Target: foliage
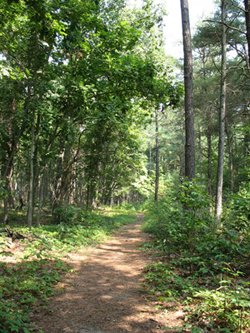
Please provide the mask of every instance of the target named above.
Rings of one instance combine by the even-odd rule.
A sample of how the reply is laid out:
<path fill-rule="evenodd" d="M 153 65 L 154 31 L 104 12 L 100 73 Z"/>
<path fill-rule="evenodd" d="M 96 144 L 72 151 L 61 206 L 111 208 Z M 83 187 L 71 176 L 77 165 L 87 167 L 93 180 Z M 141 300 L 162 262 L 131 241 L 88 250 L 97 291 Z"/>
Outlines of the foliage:
<path fill-rule="evenodd" d="M 35 260 L 14 264 L 15 265 L 1 263 L 0 266 L 1 275 L 0 284 L 1 291 L 0 298 L 0 328 L 1 332 L 21 332 L 25 333 L 30 332 L 30 327 L 28 317 L 28 312 L 30 311 L 30 307 L 35 305 L 38 302 L 45 302 L 49 296 L 53 295 L 53 287 L 55 283 L 59 281 L 61 274 L 67 270 L 66 265 L 57 260 L 42 259 L 40 260 Z"/>
<path fill-rule="evenodd" d="M 248 291 L 249 287 L 249 281 L 248 283 L 240 281 L 228 279 L 229 280 L 220 281 L 221 286 L 216 290 L 205 290 L 194 293 L 194 298 L 199 300 L 189 319 L 197 323 L 198 323 L 200 327 L 205 327 L 213 330 L 219 328 L 220 332 L 241 332 L 246 328 L 250 326 L 249 309 L 249 305 L 250 299 Z"/>
<path fill-rule="evenodd" d="M 123 225 L 134 221 L 135 217 L 135 212 L 130 209 L 108 209 L 92 212 L 85 211 L 73 206 L 67 207 L 60 208 L 61 222 L 57 224 L 53 223 L 43 225 L 34 227 L 31 230 L 27 227 L 23 227 L 15 226 L 14 230 L 19 232 L 32 241 L 23 241 L 24 243 L 25 249 L 23 253 L 25 259 L 32 258 L 37 258 L 60 257 L 65 253 L 74 249 L 78 246 L 84 246 L 96 244 L 103 240 L 114 230 Z"/>
<path fill-rule="evenodd" d="M 196 281 L 193 277 L 182 276 L 176 273 L 175 274 L 174 266 L 169 266 L 161 262 L 159 262 L 152 264 L 148 265 L 144 270 L 146 274 L 145 279 L 147 288 L 151 295 L 155 294 L 160 295 L 159 300 L 163 301 L 168 300 L 173 300 L 177 297 L 185 297 L 192 296 L 193 292 L 197 290 L 197 285 L 195 285 Z"/>
<path fill-rule="evenodd" d="M 249 205 L 250 199 L 250 187 L 249 183 L 245 183 L 247 184 L 242 184 L 240 189 L 239 192 L 233 195 L 231 201 L 229 205 L 229 216 L 228 216 L 230 227 L 237 231 L 243 235 L 247 234 L 250 227 L 250 209 Z M 226 212 L 225 215 L 227 215 Z"/>
<path fill-rule="evenodd" d="M 218 230 L 211 215 L 209 199 L 201 186 L 196 182 L 189 183 L 183 182 L 179 184 L 169 184 L 166 195 L 159 201 L 157 209 L 152 203 L 148 207 L 148 215 L 144 230 L 151 233 L 155 236 L 155 248 L 166 256 L 166 262 L 155 263 L 146 268 L 146 286 L 150 293 L 157 296 L 162 303 L 173 299 L 191 304 L 187 309 L 187 317 L 190 322 L 205 330 L 214 329 L 219 332 L 244 332 L 249 324 L 249 284 L 247 280 L 249 269 L 249 229 L 248 220 L 249 208 L 247 203 L 249 192 L 243 188 L 229 200 L 228 209 L 224 217 L 223 224 Z"/>
<path fill-rule="evenodd" d="M 136 190 L 131 184 L 136 182 L 137 178 L 145 176 L 145 160 L 141 146 L 141 132 L 151 113 L 151 109 L 160 103 L 173 106 L 178 104 L 182 86 L 170 75 L 172 67 L 158 60 L 157 54 L 162 56 L 162 47 L 157 47 L 152 56 L 152 47 L 146 48 L 146 40 L 152 42 L 153 32 L 161 21 L 162 13 L 152 8 L 152 3 L 148 2 L 143 8 L 133 11 L 126 8 L 124 1 L 68 1 L 62 4 L 45 0 L 34 2 L 19 1 L 11 2 L 3 0 L 0 6 L 0 86 L 1 90 L 0 109 L 0 143 L 1 197 L 4 201 L 6 220 L 9 209 L 18 206 L 20 198 L 24 204 L 32 205 L 30 198 L 34 198 L 34 207 L 29 207 L 29 213 L 33 208 L 49 206 L 54 213 L 56 207 L 81 204 L 90 208 L 100 204 L 109 204 L 113 201 L 120 201 L 124 193 L 129 194 L 132 189 L 135 194 Z M 154 43 L 163 37 L 154 35 Z M 60 209 L 54 214 L 60 218 Z M 34 180 L 30 178 L 33 169 Z M 30 197 L 28 191 L 35 191 Z M 34 150 L 34 156 L 30 153 Z"/>
<path fill-rule="evenodd" d="M 172 248 L 178 251 L 184 248 L 194 249 L 197 243 L 197 240 L 207 235 L 207 228 L 213 221 L 209 214 L 209 198 L 205 192 L 203 187 L 201 187 L 195 182 L 191 183 L 184 181 L 179 184 L 169 183 L 168 186 L 167 192 L 160 201 L 158 206 L 150 206 L 148 221 L 144 227 L 145 231 L 149 231 L 155 234 L 157 238 L 163 242 L 161 243 L 166 245 L 166 249 Z"/>
<path fill-rule="evenodd" d="M 32 332 L 33 329 L 29 319 L 29 312 L 37 304 L 46 304 L 47 300 L 54 292 L 54 286 L 70 268 L 62 259 L 63 255 L 77 248 L 95 244 L 101 242 L 113 231 L 122 225 L 135 221 L 135 211 L 131 209 L 126 209 L 108 208 L 95 212 L 89 212 L 83 211 L 76 207 L 71 206 L 69 207 L 63 207 L 60 212 L 62 219 L 60 223 L 56 224 L 47 224 L 31 228 L 11 225 L 11 230 L 18 232 L 25 236 L 25 239 L 19 241 L 19 245 L 22 250 L 22 254 L 20 257 L 20 262 L 12 263 L 5 263 L 1 259 L 7 255 L 15 255 L 8 252 L 6 247 L 1 247 L 0 260 L 0 331 L 8 333 L 25 333 Z M 0 240 L 2 244 L 6 244 L 6 237 L 1 235 Z"/>
<path fill-rule="evenodd" d="M 74 224 L 79 222 L 80 216 L 82 212 L 83 211 L 79 208 L 71 205 L 66 205 L 68 206 L 64 206 L 58 207 L 54 209 L 55 223 L 70 224 Z"/>
<path fill-rule="evenodd" d="M 212 201 L 215 194 L 218 134 L 217 118 L 220 53 L 220 36 L 219 9 L 210 20 L 205 21 L 199 26 L 193 40 L 194 49 L 194 104 L 196 119 L 196 138 L 197 174 L 203 181 L 173 183 L 164 181 L 173 175 L 183 175 L 184 168 L 183 147 L 183 110 L 180 104 L 183 88 L 176 67 L 177 61 L 166 59 L 163 44 L 163 12 L 151 1 L 145 1 L 140 9 L 128 9 L 124 0 L 47 1 L 1 0 L 0 6 L 0 199 L 3 204 L 3 221 L 18 222 L 14 229 L 24 234 L 28 240 L 23 240 L 24 260 L 43 260 L 60 256 L 77 246 L 92 244 L 104 238 L 114 229 L 125 222 L 123 213 L 92 213 L 91 208 L 107 205 L 140 202 L 152 194 L 155 178 L 155 126 L 152 115 L 161 104 L 164 111 L 159 117 L 158 137 L 159 141 L 160 200 L 158 206 L 153 203 L 148 204 L 149 215 L 145 230 L 154 234 L 156 247 L 172 258 L 169 265 L 160 264 L 148 269 L 148 282 L 159 287 L 152 287 L 153 292 L 158 291 L 170 297 L 192 297 L 196 291 L 204 304 L 203 313 L 209 313 L 209 303 L 214 310 L 214 298 L 201 288 L 205 286 L 215 291 L 216 298 L 224 300 L 218 305 L 227 304 L 229 319 L 237 309 L 231 304 L 232 294 L 227 290 L 229 299 L 219 285 L 219 276 L 226 268 L 247 273 L 249 269 L 249 188 L 247 184 L 249 169 L 249 64 L 247 58 L 244 9 L 240 0 L 227 1 L 227 51 L 229 55 L 227 75 L 227 100 L 224 199 L 223 223 L 219 229 L 214 223 Z M 6 331 L 24 329 L 26 320 L 14 305 L 6 301 L 1 311 L 10 314 L 2 321 L 10 324 Z M 30 230 L 22 226 L 28 202 L 41 225 Z M 53 212 L 54 223 L 44 225 L 43 210 Z M 206 321 L 215 320 L 214 314 L 206 314 Z M 1 251 L 6 243 L 1 234 Z M 83 211 L 77 207 L 87 207 L 89 211 Z M 201 318 L 204 314 L 197 314 L 194 318 Z"/>

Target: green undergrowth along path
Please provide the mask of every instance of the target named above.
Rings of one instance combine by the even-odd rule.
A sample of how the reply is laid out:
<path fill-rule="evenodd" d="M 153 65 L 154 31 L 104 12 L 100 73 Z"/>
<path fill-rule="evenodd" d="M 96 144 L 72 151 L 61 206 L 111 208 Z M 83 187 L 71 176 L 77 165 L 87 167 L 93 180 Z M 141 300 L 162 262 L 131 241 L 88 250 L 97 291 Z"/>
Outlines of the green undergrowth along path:
<path fill-rule="evenodd" d="M 159 305 L 167 311 L 182 307 L 185 314 L 184 326 L 179 328 L 180 332 L 186 331 L 194 333 L 212 332 L 216 333 L 249 332 L 250 326 L 250 268 L 249 264 L 250 244 L 249 224 L 248 220 L 249 210 L 245 193 L 240 193 L 232 198 L 228 204 L 228 208 L 222 222 L 222 226 L 217 229 L 210 213 L 209 199 L 204 193 L 201 187 L 196 184 L 182 184 L 175 187 L 169 187 L 167 195 L 161 199 L 157 207 L 150 203 L 145 219 L 144 230 L 154 236 L 153 241 L 144 245 L 145 251 L 156 253 L 154 262 L 145 268 L 146 289 L 151 296 L 158 300 Z"/>
<path fill-rule="evenodd" d="M 63 273 L 67 271 L 68 267 L 60 260 L 40 259 L 25 261 L 19 263 L 11 264 L 0 263 L 0 270 L 1 274 L 0 283 L 0 332 L 3 333 L 22 332 L 26 333 L 32 331 L 28 316 L 32 306 L 38 302 L 45 304 L 49 296 L 53 295 L 53 287 L 60 279 Z"/>
<path fill-rule="evenodd" d="M 58 216 L 60 217 L 59 223 L 55 224 L 49 223 L 29 229 L 29 228 L 12 224 L 10 228 L 12 232 L 22 235 L 24 238 L 20 240 L 13 240 L 1 231 L 0 237 L 0 333 L 13 333 L 11 332 L 23 333 L 34 332 L 29 319 L 29 314 L 32 308 L 37 304 L 46 305 L 48 298 L 53 295 L 55 284 L 60 281 L 65 273 L 71 268 L 63 262 L 63 256 L 71 251 L 90 245 L 94 245 L 105 240 L 112 232 L 121 226 L 135 221 L 135 211 L 122 209 L 105 209 L 94 212 L 88 212 L 72 207 L 65 207 L 60 209 Z"/>

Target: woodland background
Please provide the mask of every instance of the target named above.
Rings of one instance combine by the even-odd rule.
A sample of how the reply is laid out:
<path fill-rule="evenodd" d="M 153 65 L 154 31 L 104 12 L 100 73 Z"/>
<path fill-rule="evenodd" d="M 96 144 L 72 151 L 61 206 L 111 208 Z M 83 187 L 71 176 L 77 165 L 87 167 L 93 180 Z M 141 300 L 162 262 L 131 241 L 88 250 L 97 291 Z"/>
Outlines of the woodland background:
<path fill-rule="evenodd" d="M 215 13 L 199 25 L 192 39 L 193 63 L 191 67 L 193 82 L 191 111 L 194 116 L 194 124 L 188 122 L 184 99 L 187 95 L 186 76 L 186 62 L 166 56 L 164 49 L 163 27 L 164 8 L 149 0 L 143 2 L 141 8 L 130 10 L 125 1 L 73 0 L 1 0 L 0 7 L 0 191 L 3 245 L 7 237 L 23 238 L 24 243 L 27 234 L 45 235 L 38 243 L 34 253 L 45 256 L 52 244 L 82 244 L 87 226 L 102 228 L 105 224 L 98 212 L 104 207 L 139 207 L 147 212 L 145 230 L 155 235 L 155 246 L 167 256 L 176 255 L 175 259 L 167 263 L 158 263 L 149 269 L 149 289 L 163 293 L 162 297 L 184 299 L 199 294 L 203 308 L 190 317 L 200 328 L 217 326 L 217 332 L 244 332 L 248 324 L 247 305 L 249 266 L 249 173 L 250 47 L 249 0 L 218 0 Z M 12 307 L 13 296 L 9 296 L 9 300 L 0 306 L 1 332 L 22 332 L 26 320 L 15 317 Z M 191 134 L 194 146 L 191 155 L 187 153 L 190 146 L 184 139 Z M 3 263 L 1 267 L 5 275 L 14 271 Z M 6 298 L 8 287 L 5 278 L 2 296 Z M 191 158 L 192 172 L 187 171 L 187 158 Z M 50 238 L 52 230 L 58 239 Z M 161 282 L 170 279 L 173 284 Z"/>

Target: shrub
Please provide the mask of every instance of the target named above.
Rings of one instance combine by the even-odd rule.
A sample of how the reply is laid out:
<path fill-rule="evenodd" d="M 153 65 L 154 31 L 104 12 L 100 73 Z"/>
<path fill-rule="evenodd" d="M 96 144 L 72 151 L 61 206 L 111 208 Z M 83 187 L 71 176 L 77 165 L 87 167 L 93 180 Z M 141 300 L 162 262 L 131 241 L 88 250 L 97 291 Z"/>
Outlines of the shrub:
<path fill-rule="evenodd" d="M 75 224 L 79 223 L 79 221 L 81 210 L 80 208 L 70 205 L 66 205 L 68 206 L 62 206 L 55 208 L 53 213 L 54 221 L 57 224 L 63 223 L 68 224 Z"/>
<path fill-rule="evenodd" d="M 250 236 L 249 219 L 250 212 L 249 201 L 250 197 L 249 185 L 245 186 L 228 201 L 228 206 L 224 215 L 222 225 L 218 229 L 211 213 L 211 203 L 202 186 L 195 182 L 184 182 L 178 185 L 170 186 L 164 198 L 162 198 L 157 206 L 151 203 L 148 207 L 148 216 L 144 230 L 154 235 L 157 249 L 167 254 L 166 258 L 167 263 L 156 263 L 147 268 L 146 275 L 146 282 L 150 293 L 160 296 L 160 299 L 173 298 L 192 304 L 189 308 L 191 326 L 196 325 L 193 331 L 202 332 L 246 332 L 249 325 L 249 284 L 243 273 L 248 274 L 249 270 Z"/>
<path fill-rule="evenodd" d="M 158 207 L 149 207 L 149 215 L 144 230 L 153 234 L 164 243 L 166 250 L 170 250 L 181 251 L 188 248 L 194 250 L 199 240 L 206 236 L 213 222 L 209 212 L 210 204 L 209 199 L 203 187 L 194 182 L 184 182 L 180 184 L 170 187 L 164 198 L 160 200 Z"/>
<path fill-rule="evenodd" d="M 233 283 L 231 279 L 227 280 L 221 281 L 221 286 L 216 290 L 205 290 L 194 293 L 194 297 L 199 300 L 190 317 L 191 321 L 199 324 L 199 326 L 214 329 L 218 332 L 241 332 L 250 325 L 249 313 L 250 307 L 250 298 L 246 287 L 243 282 Z"/>

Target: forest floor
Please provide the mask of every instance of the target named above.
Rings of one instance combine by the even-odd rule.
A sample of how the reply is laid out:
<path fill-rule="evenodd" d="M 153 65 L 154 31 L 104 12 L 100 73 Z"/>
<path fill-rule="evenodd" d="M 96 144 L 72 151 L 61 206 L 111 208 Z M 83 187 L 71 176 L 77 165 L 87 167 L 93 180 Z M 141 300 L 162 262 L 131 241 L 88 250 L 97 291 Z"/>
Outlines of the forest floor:
<path fill-rule="evenodd" d="M 32 315 L 31 320 L 46 333 L 124 333 L 128 332 L 139 333 L 147 333 L 177 332 L 183 321 L 183 314 L 181 310 L 176 309 L 172 311 L 164 312 L 157 308 L 157 304 L 150 300 L 143 286 L 143 268 L 153 260 L 140 247 L 144 242 L 149 240 L 149 236 L 141 231 L 141 226 L 143 219 L 143 215 L 138 215 L 136 222 L 123 227 L 105 242 L 95 248 L 84 249 L 82 252 L 72 253 L 65 259 L 73 269 L 57 287 L 58 293 L 49 300 L 49 305 L 43 309 L 38 308 Z"/>

